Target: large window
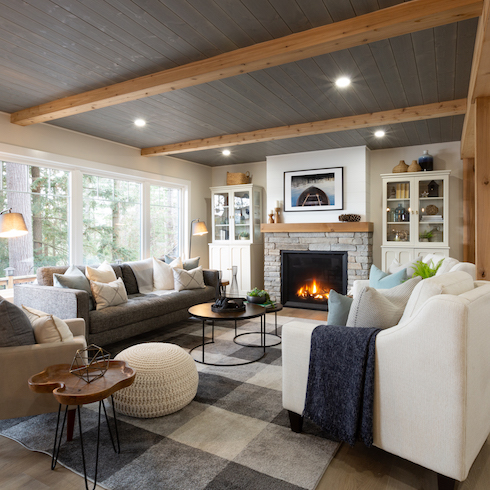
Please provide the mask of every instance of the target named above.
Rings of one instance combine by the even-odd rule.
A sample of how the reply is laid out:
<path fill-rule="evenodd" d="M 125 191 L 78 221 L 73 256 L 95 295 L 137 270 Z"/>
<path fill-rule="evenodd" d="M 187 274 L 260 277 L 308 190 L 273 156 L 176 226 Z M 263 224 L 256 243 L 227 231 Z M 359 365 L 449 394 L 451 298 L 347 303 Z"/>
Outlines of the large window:
<path fill-rule="evenodd" d="M 13 276 L 34 275 L 37 267 L 45 265 L 60 265 L 68 263 L 69 255 L 69 222 L 68 218 L 69 190 L 69 173 L 65 171 L 8 162 L 0 162 L 1 168 L 0 201 L 1 210 L 12 207 L 12 212 L 22 213 L 30 234 L 15 238 L 0 238 L 0 276 L 4 276 L 6 267 L 14 268 Z"/>
<path fill-rule="evenodd" d="M 181 249 L 181 205 L 182 191 L 178 188 L 166 187 L 155 185 L 150 185 L 150 250 L 151 256 L 161 257 L 165 254 L 174 256 L 178 256 Z"/>
<path fill-rule="evenodd" d="M 139 260 L 141 256 L 141 187 L 140 183 L 88 175 L 83 175 L 83 252 L 85 264 L 97 264 L 105 260 L 112 262 L 120 260 L 124 262 L 129 261 Z"/>

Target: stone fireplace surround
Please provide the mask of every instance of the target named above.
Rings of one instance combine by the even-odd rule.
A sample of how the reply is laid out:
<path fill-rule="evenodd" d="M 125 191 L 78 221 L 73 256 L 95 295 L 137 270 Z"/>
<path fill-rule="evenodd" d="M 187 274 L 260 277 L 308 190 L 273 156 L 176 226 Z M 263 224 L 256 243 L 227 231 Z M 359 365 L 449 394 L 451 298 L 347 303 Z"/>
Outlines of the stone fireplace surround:
<path fill-rule="evenodd" d="M 281 302 L 281 250 L 328 251 L 348 251 L 348 291 L 353 285 L 354 280 L 361 279 L 367 279 L 369 275 L 369 270 L 373 262 L 373 222 L 358 222 L 356 223 L 293 223 L 263 224 L 260 229 L 264 234 L 264 287 L 269 293 L 272 301 Z"/>

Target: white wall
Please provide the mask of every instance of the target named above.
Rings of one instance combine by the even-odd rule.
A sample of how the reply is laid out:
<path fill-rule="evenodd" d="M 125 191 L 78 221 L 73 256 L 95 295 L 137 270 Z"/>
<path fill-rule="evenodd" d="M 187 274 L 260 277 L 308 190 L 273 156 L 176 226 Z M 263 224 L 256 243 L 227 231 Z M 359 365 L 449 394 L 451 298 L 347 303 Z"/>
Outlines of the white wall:
<path fill-rule="evenodd" d="M 344 209 L 338 211 L 283 212 L 282 222 L 289 223 L 338 222 L 338 216 L 345 213 L 354 214 L 361 214 L 361 221 L 369 221 L 369 206 L 370 200 L 368 159 L 369 161 L 369 151 L 363 146 L 357 147 L 315 151 L 267 157 L 267 211 L 274 209 L 276 201 L 280 201 L 283 209 L 284 181 L 284 172 L 298 170 L 321 169 L 336 167 L 343 167 L 344 191 Z"/>
<path fill-rule="evenodd" d="M 422 155 L 423 150 L 427 150 L 434 158 L 434 170 L 451 170 L 450 183 L 450 195 L 449 210 L 450 214 L 449 229 L 449 236 L 450 256 L 462 260 L 463 256 L 463 246 L 462 242 L 463 226 L 462 190 L 463 186 L 463 166 L 460 157 L 460 142 L 444 143 L 370 151 L 370 179 L 371 197 L 370 201 L 371 211 L 371 220 L 374 224 L 373 259 L 376 266 L 381 267 L 382 216 L 382 184 L 380 174 L 391 173 L 393 168 L 403 159 L 409 166 L 412 161 Z"/>
<path fill-rule="evenodd" d="M 206 219 L 206 224 L 210 224 L 210 204 L 211 168 L 171 157 L 141 157 L 139 149 L 52 126 L 48 124 L 39 124 L 23 127 L 9 123 L 9 114 L 0 113 L 0 151 L 14 156 L 39 158 L 49 161 L 72 165 L 76 167 L 77 161 L 84 162 L 95 168 L 111 168 L 116 172 L 127 169 L 128 173 L 145 172 L 161 176 L 187 181 L 189 186 L 189 220 L 196 218 Z M 193 237 L 192 256 L 201 255 L 201 265 L 208 267 L 208 251 L 207 242 L 212 234 L 201 237 Z"/>

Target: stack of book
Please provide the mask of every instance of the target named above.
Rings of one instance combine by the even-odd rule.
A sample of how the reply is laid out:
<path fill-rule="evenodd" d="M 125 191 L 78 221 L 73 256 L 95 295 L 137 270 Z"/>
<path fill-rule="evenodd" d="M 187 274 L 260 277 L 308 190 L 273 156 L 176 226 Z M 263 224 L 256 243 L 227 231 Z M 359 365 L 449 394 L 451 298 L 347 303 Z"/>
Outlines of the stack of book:
<path fill-rule="evenodd" d="M 443 219 L 442 215 L 425 215 L 421 216 L 421 221 L 424 222 L 432 222 L 443 221 Z"/>

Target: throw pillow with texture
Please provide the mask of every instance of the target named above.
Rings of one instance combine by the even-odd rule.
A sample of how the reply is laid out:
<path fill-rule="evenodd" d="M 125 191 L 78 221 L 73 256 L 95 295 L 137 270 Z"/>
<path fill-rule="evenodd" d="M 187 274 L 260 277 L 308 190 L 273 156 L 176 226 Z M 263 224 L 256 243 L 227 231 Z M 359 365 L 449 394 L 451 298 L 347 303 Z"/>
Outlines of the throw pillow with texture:
<path fill-rule="evenodd" d="M 373 264 L 370 270 L 369 282 L 369 286 L 378 289 L 387 289 L 392 288 L 401 284 L 408 279 L 407 274 L 407 270 L 403 269 L 393 274 L 386 273 L 378 268 Z"/>
<path fill-rule="evenodd" d="M 33 329 L 35 338 L 38 344 L 58 342 L 64 342 L 73 340 L 73 335 L 66 322 L 55 316 L 24 305 L 21 307 L 29 319 Z"/>
<path fill-rule="evenodd" d="M 346 325 L 347 320 L 351 306 L 353 301 L 353 297 L 346 296 L 336 292 L 336 291 L 332 289 L 329 291 L 328 304 L 328 310 L 327 325 L 344 326 Z"/>
<path fill-rule="evenodd" d="M 417 259 L 401 264 L 400 263 L 397 259 L 393 259 L 392 264 L 388 267 L 388 271 L 391 275 L 392 274 L 396 273 L 404 269 L 406 269 L 407 274 L 408 278 L 412 278 L 415 271 L 415 264 L 419 259 L 418 257 Z"/>
<path fill-rule="evenodd" d="M 122 278 L 118 278 L 117 280 L 107 283 L 92 281 L 90 282 L 94 299 L 96 303 L 96 309 L 99 310 L 112 306 L 116 306 L 127 302 L 128 300 L 127 293 Z"/>
<path fill-rule="evenodd" d="M 200 256 L 188 259 L 187 259 L 182 260 L 182 261 L 183 266 L 179 268 L 182 268 L 186 270 L 191 270 L 197 268 L 199 265 Z M 181 258 L 175 258 L 165 254 L 164 259 L 165 263 L 170 264 L 174 261 L 179 259 Z"/>
<path fill-rule="evenodd" d="M 399 285 L 389 289 L 377 289 L 370 287 L 364 288 L 354 300 L 350 310 L 346 325 L 350 327 L 368 327 L 384 329 L 397 325 L 402 316 L 411 294 L 416 285 L 421 281 L 421 277 L 415 277 Z"/>
<path fill-rule="evenodd" d="M 197 268 L 189 271 L 182 269 L 173 268 L 174 282 L 174 288 L 178 291 L 196 289 L 200 289 L 205 288 L 202 266 Z"/>
<path fill-rule="evenodd" d="M 0 296 L 0 347 L 6 347 L 26 345 L 31 345 L 35 344 L 35 339 L 31 324 L 28 318 L 21 308 L 10 302 Z"/>
<path fill-rule="evenodd" d="M 169 264 L 167 264 L 159 259 L 153 258 L 153 286 L 154 290 L 174 290 L 174 277 L 173 273 L 174 267 L 178 266 L 180 262 L 176 261 Z"/>
<path fill-rule="evenodd" d="M 53 273 L 53 286 L 58 287 L 72 289 L 82 290 L 86 291 L 89 295 L 89 309 L 93 311 L 94 307 L 93 300 L 89 281 L 82 271 L 75 266 L 71 265 L 64 274 Z"/>
<path fill-rule="evenodd" d="M 97 268 L 93 268 L 89 266 L 86 266 L 86 275 L 89 281 L 94 281 L 102 283 L 109 283 L 117 280 L 117 278 L 113 268 L 106 260 Z"/>

